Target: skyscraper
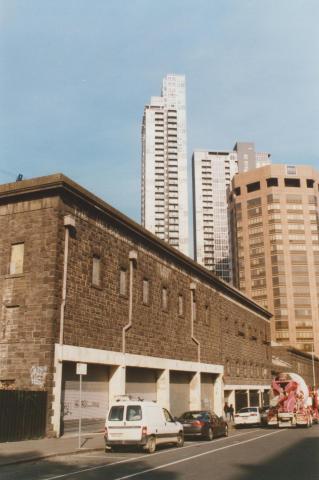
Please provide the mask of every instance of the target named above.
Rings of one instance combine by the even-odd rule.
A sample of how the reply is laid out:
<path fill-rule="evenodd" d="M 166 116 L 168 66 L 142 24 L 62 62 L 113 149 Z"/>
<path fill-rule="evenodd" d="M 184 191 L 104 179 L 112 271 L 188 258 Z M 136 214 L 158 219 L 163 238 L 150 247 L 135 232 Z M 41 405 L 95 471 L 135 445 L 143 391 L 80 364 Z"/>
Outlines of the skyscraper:
<path fill-rule="evenodd" d="M 234 250 L 234 282 L 237 287 L 274 314 L 271 327 L 272 338 L 275 342 L 285 345 L 291 345 L 305 351 L 314 351 L 319 354 L 319 194 L 319 174 L 312 167 L 276 164 L 263 167 L 256 170 L 236 175 L 233 180 L 231 198 L 231 221 L 233 230 Z"/>
<path fill-rule="evenodd" d="M 185 77 L 181 75 L 169 74 L 163 80 L 161 97 L 151 97 L 150 103 L 145 106 L 142 127 L 142 177 L 141 220 L 143 226 L 171 245 L 188 255 L 189 251 L 188 224 L 187 156 L 186 125 Z"/>
<path fill-rule="evenodd" d="M 228 209 L 227 194 L 233 176 L 239 171 L 246 171 L 270 163 L 270 154 L 262 152 L 255 152 L 254 143 L 237 142 L 232 151 L 202 151 L 198 150 L 193 153 L 193 211 L 195 260 L 210 270 L 214 272 L 225 281 L 232 282 L 232 264 Z"/>

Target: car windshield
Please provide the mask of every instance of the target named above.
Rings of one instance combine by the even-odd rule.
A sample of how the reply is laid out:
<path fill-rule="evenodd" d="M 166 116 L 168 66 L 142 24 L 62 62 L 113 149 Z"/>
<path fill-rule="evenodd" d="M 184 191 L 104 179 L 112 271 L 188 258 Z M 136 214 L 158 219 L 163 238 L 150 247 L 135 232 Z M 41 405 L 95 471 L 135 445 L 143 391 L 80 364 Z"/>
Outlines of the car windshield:
<path fill-rule="evenodd" d="M 121 421 L 123 420 L 124 406 L 113 406 L 110 411 L 109 413 L 108 420 L 111 421 Z"/>
<path fill-rule="evenodd" d="M 258 407 L 246 407 L 241 409 L 240 408 L 239 413 L 256 413 L 258 411 Z"/>
<path fill-rule="evenodd" d="M 186 420 L 191 420 L 208 419 L 209 417 L 209 413 L 207 412 L 199 411 L 195 411 L 193 412 L 185 412 L 181 417 L 181 419 Z"/>

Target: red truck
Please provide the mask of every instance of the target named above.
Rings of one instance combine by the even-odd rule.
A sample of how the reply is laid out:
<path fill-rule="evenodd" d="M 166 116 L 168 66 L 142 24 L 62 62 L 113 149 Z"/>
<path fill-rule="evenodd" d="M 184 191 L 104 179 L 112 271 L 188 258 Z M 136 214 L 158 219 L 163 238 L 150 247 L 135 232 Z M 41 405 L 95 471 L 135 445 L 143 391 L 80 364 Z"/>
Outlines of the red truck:
<path fill-rule="evenodd" d="M 317 398 L 317 407 L 315 404 L 314 397 L 310 395 L 308 387 L 302 377 L 295 373 L 281 373 L 272 381 L 271 390 L 271 399 L 267 422 L 269 426 L 288 427 L 294 427 L 298 426 L 311 427 L 314 418 L 318 417 L 318 395 Z"/>

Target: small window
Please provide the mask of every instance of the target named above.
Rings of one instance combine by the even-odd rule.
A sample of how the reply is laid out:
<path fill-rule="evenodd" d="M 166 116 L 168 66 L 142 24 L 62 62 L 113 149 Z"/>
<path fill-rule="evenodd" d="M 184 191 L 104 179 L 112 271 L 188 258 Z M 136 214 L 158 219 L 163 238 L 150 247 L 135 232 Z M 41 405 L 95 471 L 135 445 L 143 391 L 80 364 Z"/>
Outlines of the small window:
<path fill-rule="evenodd" d="M 312 188 L 314 187 L 314 183 L 315 183 L 313 179 L 308 179 L 306 180 L 307 188 Z"/>
<path fill-rule="evenodd" d="M 113 406 L 110 411 L 108 418 L 109 421 L 123 421 L 124 407 L 125 406 Z"/>
<path fill-rule="evenodd" d="M 205 306 L 205 324 L 208 325 L 209 325 L 209 316 L 210 318 L 209 306 L 207 303 Z"/>
<path fill-rule="evenodd" d="M 24 243 L 19 243 L 11 245 L 10 265 L 9 270 L 10 275 L 11 274 L 22 274 L 23 272 L 24 258 Z"/>
<path fill-rule="evenodd" d="M 296 188 L 300 187 L 300 179 L 296 178 L 285 178 L 284 181 L 285 187 L 289 187 Z"/>
<path fill-rule="evenodd" d="M 267 185 L 267 187 L 274 187 L 278 186 L 278 178 L 271 177 L 273 178 L 268 178 L 266 179 Z"/>
<path fill-rule="evenodd" d="M 168 307 L 168 292 L 166 287 L 163 287 L 162 290 L 162 309 L 165 311 L 167 311 Z"/>
<path fill-rule="evenodd" d="M 125 269 L 121 269 L 120 272 L 120 295 L 123 296 L 127 296 L 127 272 Z"/>
<path fill-rule="evenodd" d="M 142 300 L 144 305 L 148 305 L 149 303 L 149 280 L 145 279 L 143 279 L 143 291 L 142 296 L 143 294 L 143 300 Z"/>
<path fill-rule="evenodd" d="M 137 405 L 131 405 L 127 407 L 126 416 L 126 420 L 129 421 L 138 421 L 142 420 L 142 411 L 141 406 Z"/>
<path fill-rule="evenodd" d="M 241 194 L 241 188 L 240 187 L 236 187 L 234 190 L 236 196 L 240 196 Z"/>
<path fill-rule="evenodd" d="M 178 314 L 179 316 L 183 316 L 184 312 L 184 299 L 182 294 L 181 293 L 178 297 Z"/>
<path fill-rule="evenodd" d="M 259 182 L 255 182 L 248 184 L 247 185 L 247 191 L 248 193 L 253 192 L 259 190 L 260 190 L 260 182 L 258 181 Z"/>
<path fill-rule="evenodd" d="M 94 255 L 93 258 L 92 278 L 92 283 L 95 287 L 96 286 L 100 287 L 101 283 L 101 261 L 100 257 Z"/>

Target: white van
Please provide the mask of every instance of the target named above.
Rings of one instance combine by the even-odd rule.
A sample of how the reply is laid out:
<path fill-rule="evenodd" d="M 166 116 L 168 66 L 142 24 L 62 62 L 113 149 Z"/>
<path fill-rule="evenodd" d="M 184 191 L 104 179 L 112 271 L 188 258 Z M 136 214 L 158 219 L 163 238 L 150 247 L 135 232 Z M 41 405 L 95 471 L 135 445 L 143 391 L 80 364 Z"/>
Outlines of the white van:
<path fill-rule="evenodd" d="M 177 447 L 182 447 L 184 443 L 183 425 L 175 420 L 169 412 L 156 403 L 149 401 L 125 399 L 121 399 L 111 405 L 106 419 L 105 428 L 105 441 L 106 451 L 110 448 L 122 445 L 139 445 L 143 446 L 144 450 L 150 453 L 154 452 L 158 444 L 164 444 L 174 443 Z"/>

